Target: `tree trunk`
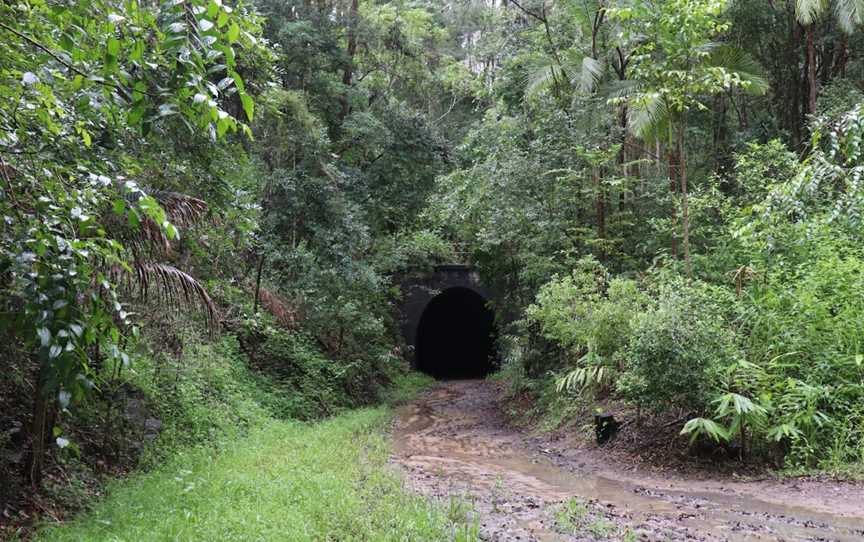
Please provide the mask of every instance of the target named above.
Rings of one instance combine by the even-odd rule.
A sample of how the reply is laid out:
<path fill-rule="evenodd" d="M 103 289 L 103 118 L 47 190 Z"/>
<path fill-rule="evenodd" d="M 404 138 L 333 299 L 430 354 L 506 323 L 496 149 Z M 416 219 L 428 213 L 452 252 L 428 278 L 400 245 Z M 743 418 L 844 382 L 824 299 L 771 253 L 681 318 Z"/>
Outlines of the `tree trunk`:
<path fill-rule="evenodd" d="M 597 167 L 591 168 L 595 192 L 595 205 L 597 221 L 597 233 L 598 239 L 606 239 L 605 209 L 604 192 L 601 183 L 601 176 Z"/>
<path fill-rule="evenodd" d="M 682 235 L 685 265 L 686 272 L 688 279 L 692 279 L 692 265 L 690 257 L 689 232 L 689 205 L 684 144 L 685 130 L 683 123 L 678 132 L 677 150 L 682 201 Z"/>
<path fill-rule="evenodd" d="M 788 118 L 787 125 L 791 133 L 792 148 L 799 150 L 802 139 L 802 128 L 805 120 L 806 102 L 806 93 L 804 89 L 806 82 L 806 73 L 801 73 L 799 53 L 802 42 L 802 34 L 800 25 L 794 23 L 791 28 L 790 39 L 786 50 L 786 58 L 784 64 L 789 72 L 781 75 L 781 79 L 786 78 L 793 83 L 783 93 L 788 96 L 781 113 Z"/>
<path fill-rule="evenodd" d="M 254 295 L 253 310 L 253 314 L 257 313 L 259 301 L 261 280 L 262 278 L 262 274 L 265 257 L 263 253 L 260 257 L 257 270 L 256 282 Z"/>
<path fill-rule="evenodd" d="M 817 92 L 816 66 L 815 57 L 815 36 L 814 23 L 807 26 L 807 54 L 808 76 L 808 113 L 815 114 L 816 110 Z"/>
<path fill-rule="evenodd" d="M 342 82 L 346 89 L 352 85 L 353 80 L 354 62 L 357 46 L 356 27 L 359 8 L 359 0 L 351 0 L 347 25 L 347 60 L 343 72 Z M 347 94 L 342 100 L 341 120 L 348 115 L 350 108 L 349 100 Z"/>
<path fill-rule="evenodd" d="M 841 37 L 840 50 L 834 64 L 832 75 L 836 77 L 846 78 L 846 68 L 849 58 L 848 36 L 844 33 Z"/>
<path fill-rule="evenodd" d="M 618 162 L 621 167 L 621 174 L 625 178 L 629 178 L 629 168 L 627 165 L 628 156 L 627 151 L 628 136 L 627 125 L 627 107 L 625 103 L 621 108 L 619 119 L 619 125 L 621 133 L 621 149 L 618 155 Z M 625 188 L 621 189 L 619 196 L 619 212 L 623 212 L 626 204 L 626 184 Z"/>
<path fill-rule="evenodd" d="M 729 165 L 731 154 L 728 150 L 728 131 L 727 122 L 728 102 L 725 95 L 719 93 L 715 98 L 713 121 L 713 146 L 712 151 L 714 163 L 714 171 L 718 173 L 724 171 Z M 735 100 L 733 95 L 732 100 Z"/>
<path fill-rule="evenodd" d="M 672 224 L 671 231 L 671 254 L 673 259 L 677 259 L 678 255 L 677 224 L 678 224 L 676 206 L 676 197 L 678 190 L 676 152 L 674 145 L 669 145 L 668 154 L 668 164 L 669 186 L 672 200 L 671 215 L 671 220 Z"/>
<path fill-rule="evenodd" d="M 34 488 L 40 485 L 42 479 L 45 457 L 47 449 L 46 442 L 46 430 L 49 424 L 51 401 L 44 392 L 46 375 L 44 367 L 41 362 L 34 393 L 34 405 L 32 425 L 30 430 L 27 454 L 24 462 L 26 478 Z"/>

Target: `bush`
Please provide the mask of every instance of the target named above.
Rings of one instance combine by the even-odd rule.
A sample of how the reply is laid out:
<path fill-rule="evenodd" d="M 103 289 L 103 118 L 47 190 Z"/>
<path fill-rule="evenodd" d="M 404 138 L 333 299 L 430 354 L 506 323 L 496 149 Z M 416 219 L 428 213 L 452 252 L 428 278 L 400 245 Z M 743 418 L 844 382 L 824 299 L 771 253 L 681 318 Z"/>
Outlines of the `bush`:
<path fill-rule="evenodd" d="M 784 435 L 776 434 L 790 443 L 793 463 L 812 464 L 826 458 L 835 463 L 860 460 L 863 447 L 861 405 L 864 401 L 864 357 L 861 346 L 864 341 L 864 327 L 860 318 L 864 307 L 864 259 L 857 248 L 841 246 L 834 242 L 811 252 L 811 260 L 801 264 L 792 271 L 775 270 L 751 288 L 748 309 L 748 358 L 759 366 L 754 393 L 763 397 L 771 410 L 774 425 L 787 427 Z"/>
<path fill-rule="evenodd" d="M 622 367 L 621 353 L 628 343 L 632 316 L 648 303 L 648 297 L 640 291 L 635 281 L 619 278 L 610 280 L 605 268 L 591 257 L 579 260 L 579 267 L 569 276 L 559 279 L 554 279 L 540 289 L 536 302 L 526 310 L 528 320 L 538 323 L 542 337 L 559 345 L 565 350 L 568 363 L 573 369 L 565 374 L 558 382 L 559 389 L 571 389 L 592 387 L 600 391 L 607 391 Z"/>
<path fill-rule="evenodd" d="M 282 329 L 268 324 L 266 320 L 248 319 L 241 340 L 250 363 L 257 373 L 276 383 L 282 389 L 285 396 L 271 406 L 276 417 L 309 420 L 336 413 L 343 409 L 373 402 L 378 398 L 377 366 L 367 361 L 347 361 L 330 359 L 322 350 L 322 346 L 306 333 Z"/>
<path fill-rule="evenodd" d="M 682 280 L 676 280 L 660 287 L 656 304 L 634 318 L 631 337 L 626 352 L 626 373 L 619 382 L 618 389 L 623 396 L 635 404 L 658 410 L 673 407 L 701 411 L 706 409 L 720 380 L 724 368 L 741 356 L 736 335 L 728 326 L 726 318 L 734 301 L 729 293 L 719 288 L 699 283 L 688 287 Z"/>

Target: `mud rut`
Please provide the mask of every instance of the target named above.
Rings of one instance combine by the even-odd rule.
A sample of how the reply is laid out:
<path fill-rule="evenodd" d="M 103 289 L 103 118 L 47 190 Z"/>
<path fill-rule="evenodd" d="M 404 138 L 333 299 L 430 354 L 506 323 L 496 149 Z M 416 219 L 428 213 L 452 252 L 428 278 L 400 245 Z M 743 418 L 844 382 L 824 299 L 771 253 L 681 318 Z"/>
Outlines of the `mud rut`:
<path fill-rule="evenodd" d="M 604 466 L 598 451 L 581 451 L 577 459 L 537 446 L 535 441 L 508 427 L 498 409 L 493 385 L 484 381 L 455 381 L 442 383 L 400 410 L 394 429 L 394 462 L 403 472 L 409 486 L 417 492 L 443 501 L 450 509 L 471 508 L 483 540 L 505 541 L 612 540 L 651 540 L 748 541 L 753 540 L 864 541 L 864 489 L 860 486 L 839 486 L 818 483 L 816 488 L 776 483 L 711 482 L 654 478 Z"/>

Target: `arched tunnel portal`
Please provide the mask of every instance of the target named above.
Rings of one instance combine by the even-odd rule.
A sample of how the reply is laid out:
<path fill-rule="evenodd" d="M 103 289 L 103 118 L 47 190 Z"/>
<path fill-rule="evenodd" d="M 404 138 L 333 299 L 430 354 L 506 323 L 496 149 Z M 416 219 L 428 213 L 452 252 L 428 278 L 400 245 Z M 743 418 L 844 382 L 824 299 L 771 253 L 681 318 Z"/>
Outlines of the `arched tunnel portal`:
<path fill-rule="evenodd" d="M 495 364 L 495 321 L 493 312 L 488 308 L 486 299 L 474 290 L 463 287 L 452 287 L 442 292 L 430 300 L 421 316 L 417 327 L 415 351 L 417 368 L 438 379 L 483 378 L 491 372 Z"/>
<path fill-rule="evenodd" d="M 410 347 L 408 354 L 414 368 L 440 379 L 483 378 L 498 367 L 496 347 L 496 316 L 490 308 L 490 302 L 496 294 L 484 287 L 477 272 L 468 265 L 451 264 L 437 266 L 431 270 L 401 277 L 400 284 L 403 294 L 402 301 L 397 308 L 398 323 L 406 345 Z"/>

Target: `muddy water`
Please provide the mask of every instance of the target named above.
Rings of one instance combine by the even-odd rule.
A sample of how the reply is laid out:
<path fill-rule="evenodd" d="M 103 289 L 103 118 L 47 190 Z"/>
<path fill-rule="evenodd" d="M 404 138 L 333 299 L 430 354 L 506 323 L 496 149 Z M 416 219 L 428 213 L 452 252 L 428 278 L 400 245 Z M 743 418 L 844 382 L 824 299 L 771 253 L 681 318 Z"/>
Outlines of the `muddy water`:
<path fill-rule="evenodd" d="M 864 541 L 864 500 L 859 505 L 844 503 L 845 514 L 830 513 L 825 507 L 799 505 L 774 489 L 766 489 L 765 499 L 737 491 L 718 491 L 703 483 L 671 484 L 661 479 L 633 481 L 624 473 L 599 468 L 596 461 L 557 464 L 528 445 L 523 435 L 509 428 L 495 404 L 493 386 L 484 381 L 456 381 L 443 383 L 400 411 L 394 432 L 394 462 L 405 472 L 407 481 L 413 489 L 454 506 L 454 501 L 472 509 L 484 540 L 703 540 L 707 541 L 796 540 Z M 571 515 L 564 514 L 565 502 L 578 502 L 579 512 Z"/>

